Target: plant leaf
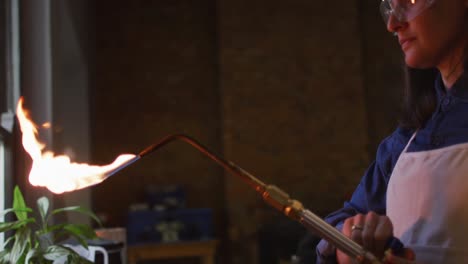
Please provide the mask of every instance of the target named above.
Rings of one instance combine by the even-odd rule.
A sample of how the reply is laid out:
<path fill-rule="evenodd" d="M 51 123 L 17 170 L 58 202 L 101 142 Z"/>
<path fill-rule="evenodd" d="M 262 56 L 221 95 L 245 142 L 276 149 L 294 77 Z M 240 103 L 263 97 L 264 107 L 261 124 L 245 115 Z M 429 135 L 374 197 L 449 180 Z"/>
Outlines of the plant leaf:
<path fill-rule="evenodd" d="M 54 244 L 54 240 L 51 234 L 40 234 L 40 235 L 36 233 L 37 241 L 39 244 L 39 248 L 44 251 L 49 247 L 53 245 Z"/>
<path fill-rule="evenodd" d="M 43 229 L 36 231 L 36 236 L 39 237 L 43 235 L 49 234 L 53 239 L 55 241 L 60 241 L 60 236 L 62 235 L 66 235 L 65 239 L 66 238 L 68 238 L 69 234 L 63 231 L 63 227 L 67 224 L 55 224 L 57 225 L 48 226 L 44 229 Z"/>
<path fill-rule="evenodd" d="M 30 233 L 30 229 L 26 228 L 21 228 L 16 231 L 15 236 L 15 241 L 11 250 L 9 260 L 12 263 L 24 263 L 25 251 L 26 253 L 29 249 Z M 23 261 L 20 260 L 23 259 Z"/>
<path fill-rule="evenodd" d="M 79 255 L 78 253 L 74 252 L 73 253 L 69 255 L 67 260 L 66 264 L 91 264 L 94 263 L 85 258 Z"/>
<path fill-rule="evenodd" d="M 16 186 L 14 190 L 13 205 L 13 209 L 18 210 L 25 208 L 27 208 L 26 204 L 25 203 L 24 198 L 18 186 Z M 15 211 L 15 213 L 18 219 L 21 220 L 25 220 L 27 217 L 27 212 L 17 211 Z"/>
<path fill-rule="evenodd" d="M 10 253 L 8 249 L 7 251 L 6 249 L 0 252 L 0 264 L 9 264 L 9 257 Z"/>
<path fill-rule="evenodd" d="M 59 236 L 60 236 L 68 238 L 72 237 L 76 239 L 79 244 L 85 248 L 88 249 L 88 244 L 85 238 L 81 236 L 71 232 L 67 230 L 62 230 L 56 235 Z"/>
<path fill-rule="evenodd" d="M 91 227 L 87 225 L 77 224 L 66 224 L 60 232 L 65 233 L 61 235 L 66 235 L 71 236 L 78 240 L 79 244 L 81 245 L 87 249 L 88 247 L 88 243 L 87 245 L 86 239 L 93 239 L 97 237 L 95 232 Z"/>
<path fill-rule="evenodd" d="M 41 218 L 41 222 L 44 224 L 46 224 L 47 220 L 46 222 L 47 215 L 49 208 L 49 200 L 47 197 L 43 196 L 37 200 L 37 204 Z"/>
<path fill-rule="evenodd" d="M 27 225 L 29 223 L 33 223 L 36 221 L 32 218 L 27 218 L 29 219 L 22 220 L 18 220 L 13 222 L 1 223 L 0 224 L 0 233 L 5 232 L 11 230 L 17 229 Z"/>
<path fill-rule="evenodd" d="M 49 233 L 51 233 L 58 230 L 63 229 L 63 227 L 67 224 L 57 224 L 55 225 L 47 226 L 47 228 L 40 230 L 39 229 L 36 233 L 37 235 L 41 235 Z"/>
<path fill-rule="evenodd" d="M 90 261 L 84 256 L 82 256 L 76 251 L 75 251 L 73 247 L 69 247 L 65 246 L 70 252 L 70 253 L 67 257 L 66 264 L 90 264 L 94 263 Z M 58 262 L 56 263 L 55 260 L 53 264 L 60 264 Z M 63 263 L 64 262 L 60 262 L 61 263 Z"/>
<path fill-rule="evenodd" d="M 9 243 L 13 241 L 14 239 L 13 235 L 12 237 L 11 235 L 9 238 L 4 241 L 4 248 L 7 248 Z M 1 250 L 0 252 L 1 254 Z"/>
<path fill-rule="evenodd" d="M 70 251 L 67 249 L 63 247 L 56 245 L 51 245 L 53 246 L 49 246 L 44 253 L 43 257 L 48 260 L 50 260 L 52 261 L 59 258 L 66 256 L 70 254 Z"/>
<path fill-rule="evenodd" d="M 39 255 L 39 251 L 35 249 L 29 249 L 29 250 L 26 255 L 24 263 L 26 264 L 30 263 L 31 260 L 35 258 L 35 257 Z"/>
<path fill-rule="evenodd" d="M 68 224 L 64 226 L 64 230 L 70 231 L 71 232 L 77 235 L 90 239 L 96 238 L 97 237 L 95 231 L 90 226 L 83 224 Z"/>
<path fill-rule="evenodd" d="M 91 211 L 87 209 L 80 206 L 71 206 L 69 207 L 61 208 L 53 210 L 52 213 L 54 215 L 58 213 L 65 212 L 75 212 L 87 215 L 94 219 L 101 227 L 102 225 L 102 224 L 99 218 Z"/>
<path fill-rule="evenodd" d="M 6 215 L 7 214 L 11 212 L 32 212 L 32 209 L 27 207 L 23 208 L 17 208 L 19 209 L 11 208 L 7 209 L 0 212 L 0 216 Z"/>

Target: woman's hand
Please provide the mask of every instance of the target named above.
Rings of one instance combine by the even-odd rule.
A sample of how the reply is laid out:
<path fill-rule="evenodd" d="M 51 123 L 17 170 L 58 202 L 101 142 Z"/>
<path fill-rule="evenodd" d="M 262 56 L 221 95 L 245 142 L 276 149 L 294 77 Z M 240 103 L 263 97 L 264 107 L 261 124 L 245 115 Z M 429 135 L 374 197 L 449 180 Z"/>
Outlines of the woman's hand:
<path fill-rule="evenodd" d="M 390 219 L 386 216 L 377 214 L 373 212 L 370 212 L 365 215 L 358 214 L 345 220 L 342 231 L 343 234 L 364 247 L 367 250 L 373 253 L 378 259 L 383 259 L 385 247 L 387 240 L 393 236 L 393 227 Z M 352 259 L 344 253 L 338 250 L 337 251 L 337 259 L 339 264 L 350 263 L 354 263 Z"/>
<path fill-rule="evenodd" d="M 415 264 L 415 257 L 414 253 L 411 249 L 407 248 L 404 249 L 404 254 L 401 255 L 403 256 L 396 256 L 391 253 L 391 250 L 386 250 L 385 255 L 383 263 L 386 264 Z"/>

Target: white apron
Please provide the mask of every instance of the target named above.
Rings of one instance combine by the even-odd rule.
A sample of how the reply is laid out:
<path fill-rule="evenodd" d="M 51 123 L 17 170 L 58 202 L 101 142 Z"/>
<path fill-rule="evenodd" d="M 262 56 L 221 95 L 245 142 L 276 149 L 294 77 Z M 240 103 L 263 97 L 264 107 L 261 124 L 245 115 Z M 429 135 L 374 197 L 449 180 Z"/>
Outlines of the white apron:
<path fill-rule="evenodd" d="M 388 184 L 387 197 L 387 214 L 393 224 L 395 237 L 399 238 L 405 246 L 411 248 L 415 251 L 417 263 L 468 263 L 468 143 L 459 144 L 435 150 L 407 153 L 408 147 L 415 137 L 415 133 L 401 154 L 396 164 Z"/>

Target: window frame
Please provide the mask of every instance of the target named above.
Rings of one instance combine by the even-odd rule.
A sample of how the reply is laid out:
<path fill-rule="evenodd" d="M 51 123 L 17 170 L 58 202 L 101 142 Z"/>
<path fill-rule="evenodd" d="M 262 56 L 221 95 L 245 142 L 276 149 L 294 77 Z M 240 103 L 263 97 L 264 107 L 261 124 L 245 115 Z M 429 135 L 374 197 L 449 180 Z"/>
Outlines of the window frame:
<path fill-rule="evenodd" d="M 13 179 L 14 171 L 13 152 L 14 140 L 13 131 L 15 115 L 15 108 L 20 96 L 20 69 L 19 20 L 19 0 L 4 0 L 0 6 L 0 12 L 3 16 L 4 20 L 0 22 L 0 31 L 2 35 L 0 38 L 0 48 L 4 59 L 0 63 L 0 83 L 0 87 L 3 100 L 0 103 L 0 189 L 0 195 L 3 199 L 0 203 L 0 212 L 12 206 Z M 0 233 L 0 251 L 4 248 L 5 233 Z M 4 222 L 6 217 L 7 221 L 11 216 L 0 215 L 0 222 Z"/>

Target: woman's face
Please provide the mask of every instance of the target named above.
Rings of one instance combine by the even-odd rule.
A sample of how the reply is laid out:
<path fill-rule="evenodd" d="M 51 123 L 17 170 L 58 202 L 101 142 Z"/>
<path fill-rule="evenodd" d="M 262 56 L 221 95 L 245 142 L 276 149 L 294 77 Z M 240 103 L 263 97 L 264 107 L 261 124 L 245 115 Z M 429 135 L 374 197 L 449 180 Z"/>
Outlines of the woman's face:
<path fill-rule="evenodd" d="M 460 54 L 456 52 L 462 50 L 467 37 L 468 19 L 468 0 L 436 0 L 434 4 L 409 22 L 400 22 L 392 15 L 387 24 L 387 30 L 398 33 L 398 39 L 405 56 L 406 64 L 411 67 L 418 68 L 440 67 L 441 65 L 449 63 L 455 59 L 453 54 Z"/>

